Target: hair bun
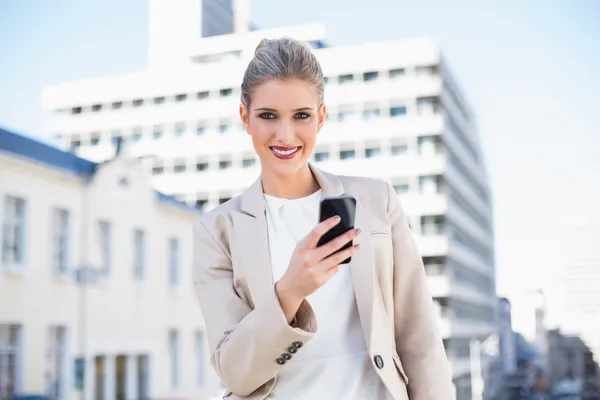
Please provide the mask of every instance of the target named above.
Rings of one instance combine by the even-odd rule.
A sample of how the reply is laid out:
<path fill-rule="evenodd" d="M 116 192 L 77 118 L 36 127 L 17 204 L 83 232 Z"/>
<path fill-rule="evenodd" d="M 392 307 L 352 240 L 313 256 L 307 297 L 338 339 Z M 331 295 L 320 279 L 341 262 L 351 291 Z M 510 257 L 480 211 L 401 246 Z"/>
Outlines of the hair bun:
<path fill-rule="evenodd" d="M 265 46 L 268 41 L 269 40 L 265 38 L 263 39 L 262 39 L 256 47 L 255 50 L 254 54 L 256 55 L 260 49 L 264 46 Z"/>

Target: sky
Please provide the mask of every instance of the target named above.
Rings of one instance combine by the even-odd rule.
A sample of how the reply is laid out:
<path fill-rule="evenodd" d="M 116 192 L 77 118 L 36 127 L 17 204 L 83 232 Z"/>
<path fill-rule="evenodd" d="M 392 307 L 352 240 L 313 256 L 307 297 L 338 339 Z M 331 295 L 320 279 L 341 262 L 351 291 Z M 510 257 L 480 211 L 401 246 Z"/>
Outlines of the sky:
<path fill-rule="evenodd" d="M 346 45 L 416 36 L 429 36 L 437 40 L 460 86 L 476 114 L 493 195 L 496 254 L 499 294 L 516 297 L 525 291 L 541 287 L 552 293 L 553 283 L 562 266 L 561 220 L 572 212 L 584 209 L 599 214 L 600 196 L 600 48 L 600 2 L 592 0 L 508 0 L 503 2 L 426 0 L 416 1 L 395 0 L 343 1 L 306 0 L 291 2 L 272 0 L 251 0 L 252 22 L 259 27 L 268 28 L 316 22 L 325 23 L 331 45 Z M 147 0 L 51 0 L 0 0 L 0 125 L 33 136 L 40 131 L 40 94 L 43 87 L 64 81 L 144 70 L 146 63 Z"/>

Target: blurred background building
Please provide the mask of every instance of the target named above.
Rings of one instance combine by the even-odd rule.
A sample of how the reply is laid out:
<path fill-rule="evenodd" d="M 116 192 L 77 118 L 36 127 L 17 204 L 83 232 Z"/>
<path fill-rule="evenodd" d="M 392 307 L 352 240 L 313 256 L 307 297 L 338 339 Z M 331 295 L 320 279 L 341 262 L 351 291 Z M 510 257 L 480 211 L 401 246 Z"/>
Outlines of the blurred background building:
<path fill-rule="evenodd" d="M 565 219 L 562 232 L 564 247 L 564 270 L 561 276 L 564 301 L 564 310 L 560 326 L 564 334 L 579 335 L 591 349 L 598 363 L 600 359 L 600 214 L 597 210 L 598 204 L 595 204 L 593 212 L 578 213 Z"/>
<path fill-rule="evenodd" d="M 11 399 L 14 393 L 47 394 L 54 399 L 75 398 L 74 394 L 85 384 L 85 399 L 121 399 L 173 397 L 207 398 L 219 389 L 219 384 L 209 367 L 202 320 L 192 288 L 192 225 L 197 213 L 194 209 L 152 189 L 137 160 L 128 159 L 125 150 L 100 165 L 28 138 L 0 129 L 0 185 L 2 236 L 1 252 L 3 271 L 0 280 L 0 399 Z"/>

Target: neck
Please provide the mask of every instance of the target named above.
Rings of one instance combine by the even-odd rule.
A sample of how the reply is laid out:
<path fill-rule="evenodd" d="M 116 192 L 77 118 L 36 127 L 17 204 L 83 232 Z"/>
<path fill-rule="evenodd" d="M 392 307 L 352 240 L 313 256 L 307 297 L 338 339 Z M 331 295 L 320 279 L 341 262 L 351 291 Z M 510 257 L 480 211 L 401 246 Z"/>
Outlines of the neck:
<path fill-rule="evenodd" d="M 271 196 L 288 199 L 295 199 L 308 196 L 316 192 L 320 187 L 308 165 L 299 170 L 292 176 L 280 176 L 263 170 L 261 174 L 261 180 L 264 193 Z"/>

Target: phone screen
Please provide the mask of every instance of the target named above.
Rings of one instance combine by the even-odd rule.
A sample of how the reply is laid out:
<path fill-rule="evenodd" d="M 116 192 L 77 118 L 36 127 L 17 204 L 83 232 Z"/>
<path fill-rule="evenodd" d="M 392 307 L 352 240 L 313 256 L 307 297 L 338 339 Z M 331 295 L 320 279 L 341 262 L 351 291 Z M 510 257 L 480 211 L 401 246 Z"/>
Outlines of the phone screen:
<path fill-rule="evenodd" d="M 318 244 L 320 246 L 327 243 L 342 234 L 354 228 L 356 205 L 356 199 L 350 196 L 343 196 L 339 197 L 331 197 L 325 198 L 321 201 L 320 212 L 320 222 L 337 215 L 341 218 L 341 221 L 329 231 L 322 236 Z M 347 249 L 353 245 L 352 241 L 350 241 L 339 250 Z M 341 263 L 346 264 L 350 262 L 352 258 L 348 258 Z"/>

